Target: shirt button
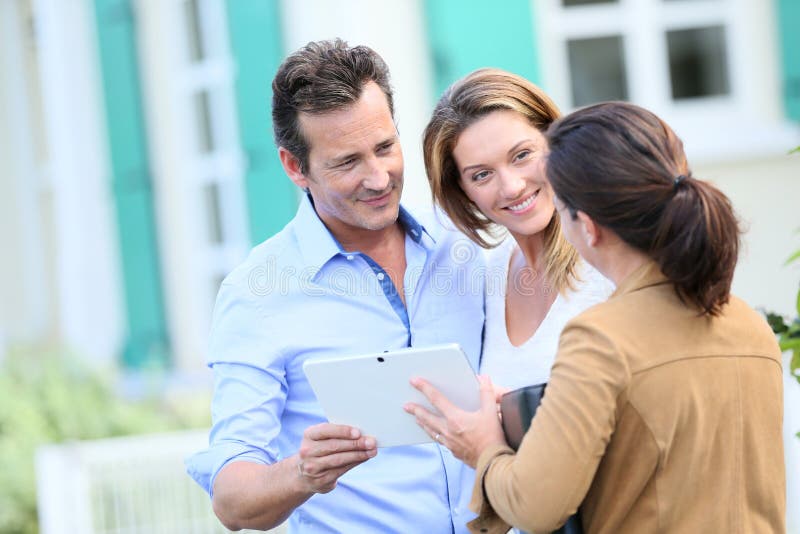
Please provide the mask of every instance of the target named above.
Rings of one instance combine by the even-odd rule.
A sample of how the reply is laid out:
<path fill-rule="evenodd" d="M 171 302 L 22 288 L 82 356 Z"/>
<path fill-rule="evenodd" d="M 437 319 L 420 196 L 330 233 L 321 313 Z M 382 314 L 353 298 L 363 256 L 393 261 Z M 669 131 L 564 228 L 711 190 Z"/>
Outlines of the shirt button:
<path fill-rule="evenodd" d="M 378 274 L 377 272 L 377 279 L 380 281 L 384 280 L 385 276 L 383 272 L 379 272 Z"/>
<path fill-rule="evenodd" d="M 347 255 L 346 258 L 348 261 L 352 261 L 354 258 L 354 256 L 352 255 Z"/>

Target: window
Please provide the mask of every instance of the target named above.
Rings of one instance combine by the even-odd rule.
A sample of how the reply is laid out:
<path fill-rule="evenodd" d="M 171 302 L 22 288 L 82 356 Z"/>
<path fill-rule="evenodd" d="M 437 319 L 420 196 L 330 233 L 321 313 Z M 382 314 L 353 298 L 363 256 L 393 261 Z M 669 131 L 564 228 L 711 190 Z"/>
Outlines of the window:
<path fill-rule="evenodd" d="M 787 127 L 780 110 L 782 102 L 776 51 L 773 5 L 767 2 L 734 0 L 531 0 L 542 68 L 542 86 L 565 111 L 596 102 L 610 100 L 627 100 L 653 110 L 669 122 L 683 139 L 691 158 L 717 159 L 725 154 L 731 157 L 747 152 L 769 151 L 770 144 L 791 146 Z"/>
<path fill-rule="evenodd" d="M 618 34 L 613 36 L 578 39 L 572 39 L 567 42 L 572 93 L 572 100 L 575 106 L 581 106 L 595 102 L 609 100 L 626 100 L 628 96 L 624 57 L 623 40 Z"/>
<path fill-rule="evenodd" d="M 729 82 L 727 64 L 727 48 L 725 42 L 725 26 L 718 25 L 709 27 L 672 30 L 666 32 L 672 96 L 673 100 L 729 94 Z"/>

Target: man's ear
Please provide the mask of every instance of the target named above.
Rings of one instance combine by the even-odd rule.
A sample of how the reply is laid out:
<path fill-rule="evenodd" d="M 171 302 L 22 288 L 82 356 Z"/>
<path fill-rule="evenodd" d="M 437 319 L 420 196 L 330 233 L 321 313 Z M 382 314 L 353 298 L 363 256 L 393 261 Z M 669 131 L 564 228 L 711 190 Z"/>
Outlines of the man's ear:
<path fill-rule="evenodd" d="M 287 176 L 298 186 L 303 189 L 308 189 L 308 180 L 302 171 L 299 159 L 293 155 L 290 151 L 283 147 L 279 147 L 278 150 L 280 161 Z"/>
<path fill-rule="evenodd" d="M 595 247 L 602 237 L 602 228 L 584 212 L 578 210 L 577 217 L 580 223 L 581 232 L 581 236 L 584 240 L 587 246 L 591 247 Z"/>

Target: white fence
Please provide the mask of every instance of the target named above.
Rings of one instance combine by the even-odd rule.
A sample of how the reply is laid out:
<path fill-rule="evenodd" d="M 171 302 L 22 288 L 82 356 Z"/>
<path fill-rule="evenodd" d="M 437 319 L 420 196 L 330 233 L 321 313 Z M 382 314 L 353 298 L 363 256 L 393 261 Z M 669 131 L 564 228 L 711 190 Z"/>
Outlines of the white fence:
<path fill-rule="evenodd" d="M 44 446 L 37 451 L 36 462 L 38 505 L 41 534 L 123 534 L 228 533 L 213 514 L 209 497 L 185 472 L 183 461 L 185 456 L 206 446 L 207 431 L 188 431 L 184 432 L 117 438 Z M 286 531 L 282 526 L 270 532 L 274 534 Z"/>
<path fill-rule="evenodd" d="M 37 451 L 36 464 L 38 504 L 41 534 L 212 534 L 228 532 L 214 516 L 208 497 L 184 471 L 183 457 L 206 446 L 207 431 L 189 431 L 184 432 L 109 439 L 44 446 Z M 800 534 L 800 442 L 793 434 L 800 429 L 800 389 L 792 378 L 786 376 L 786 408 L 785 435 L 787 468 L 787 532 Z M 285 527 L 277 527 L 271 534 L 285 533 Z"/>

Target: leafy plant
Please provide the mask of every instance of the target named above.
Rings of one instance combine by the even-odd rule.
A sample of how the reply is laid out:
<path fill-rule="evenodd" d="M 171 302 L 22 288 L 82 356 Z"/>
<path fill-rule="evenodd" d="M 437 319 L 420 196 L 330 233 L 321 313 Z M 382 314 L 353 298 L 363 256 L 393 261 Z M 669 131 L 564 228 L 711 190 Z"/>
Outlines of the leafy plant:
<path fill-rule="evenodd" d="M 103 374 L 91 369 L 74 356 L 52 348 L 33 348 L 11 349 L 0 363 L 0 457 L 5 461 L 0 473 L 0 532 L 8 534 L 34 534 L 38 532 L 34 462 L 35 449 L 42 444 L 172 430 L 200 426 L 208 423 L 173 402 L 154 395 L 134 401 L 125 399 L 114 392 L 114 374 Z"/>
<path fill-rule="evenodd" d="M 777 335 L 780 348 L 783 351 L 791 351 L 791 355 L 789 365 L 791 375 L 800 383 L 800 287 L 799 285 L 796 300 L 796 311 L 797 315 L 792 319 L 788 319 L 781 315 L 771 312 L 765 312 L 768 324 Z M 788 265 L 800 260 L 800 248 L 789 256 L 784 265 Z M 792 152 L 800 152 L 800 147 L 798 147 Z M 796 437 L 800 438 L 800 432 L 798 432 Z"/>
<path fill-rule="evenodd" d="M 788 321 L 784 316 L 771 312 L 766 312 L 767 321 L 772 329 L 778 336 L 779 345 L 782 351 L 791 351 L 792 355 L 790 361 L 790 372 L 800 384 L 800 289 L 798 289 L 797 301 L 796 306 L 798 316 Z M 790 263 L 800 258 L 800 249 L 792 255 L 787 263 Z"/>

